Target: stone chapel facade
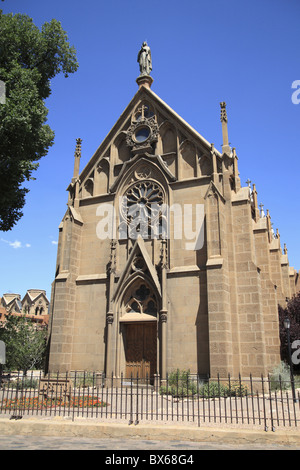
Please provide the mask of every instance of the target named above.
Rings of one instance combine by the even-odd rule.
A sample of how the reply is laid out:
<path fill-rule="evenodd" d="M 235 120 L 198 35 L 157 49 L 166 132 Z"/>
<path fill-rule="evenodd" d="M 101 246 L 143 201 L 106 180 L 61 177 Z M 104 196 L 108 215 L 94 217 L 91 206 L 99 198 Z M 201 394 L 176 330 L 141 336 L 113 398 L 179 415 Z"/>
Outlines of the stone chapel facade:
<path fill-rule="evenodd" d="M 282 252 L 279 233 L 274 234 L 269 214 L 259 210 L 255 185 L 243 187 L 239 179 L 237 151 L 228 144 L 226 105 L 221 102 L 221 118 L 223 137 L 222 153 L 217 150 L 151 90 L 152 78 L 145 73 L 137 79 L 138 91 L 80 174 L 81 139 L 77 139 L 73 177 L 69 186 L 68 207 L 60 225 L 56 272 L 51 299 L 49 371 L 91 370 L 103 372 L 107 375 L 151 377 L 159 373 L 161 378 L 174 369 L 190 369 L 192 374 L 215 376 L 265 374 L 280 362 L 279 345 L 278 304 L 283 304 L 296 292 L 296 271 L 289 266 L 286 248 Z"/>

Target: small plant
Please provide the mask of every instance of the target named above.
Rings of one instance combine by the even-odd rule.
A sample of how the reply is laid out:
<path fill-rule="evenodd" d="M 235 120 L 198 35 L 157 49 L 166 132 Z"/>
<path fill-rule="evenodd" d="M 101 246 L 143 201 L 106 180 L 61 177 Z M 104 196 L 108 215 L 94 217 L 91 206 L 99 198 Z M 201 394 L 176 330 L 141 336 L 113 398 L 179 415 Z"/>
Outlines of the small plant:
<path fill-rule="evenodd" d="M 185 370 L 181 371 L 178 369 L 175 371 L 171 372 L 167 378 L 167 384 L 160 387 L 160 393 L 173 396 L 174 397 L 190 397 L 196 394 L 203 398 L 238 397 L 242 397 L 248 395 L 248 387 L 240 381 L 235 381 L 223 383 L 220 381 L 211 381 L 197 386 L 197 382 L 191 377 L 190 371 Z"/>
<path fill-rule="evenodd" d="M 228 386 L 227 384 L 228 390 L 228 396 L 232 396 L 241 397 L 248 395 L 249 391 L 247 386 L 239 381 L 235 381 L 230 383 L 230 388 L 228 383 Z"/>
<path fill-rule="evenodd" d="M 79 375 L 76 377 L 76 381 L 75 383 L 76 387 L 84 388 L 93 387 L 95 386 L 95 378 L 94 374 L 89 372 L 85 372 L 83 375 Z"/>
<path fill-rule="evenodd" d="M 212 398 L 228 396 L 228 391 L 227 387 L 222 384 L 221 383 L 216 381 L 212 381 L 202 386 L 199 392 L 200 396 L 204 398 Z"/>
<path fill-rule="evenodd" d="M 5 398 L 2 402 L 2 409 L 7 410 L 16 409 L 23 410 L 39 410 L 56 409 L 61 407 L 80 408 L 99 408 L 108 406 L 106 403 L 95 397 L 89 395 L 87 396 L 77 396 L 71 397 L 70 401 L 62 397 L 58 397 L 54 399 L 48 398 L 44 398 L 42 399 L 38 396 L 31 397 L 27 397 L 23 396 L 19 398 L 17 397 L 11 399 Z"/>
<path fill-rule="evenodd" d="M 7 383 L 5 381 L 3 384 L 3 388 L 15 389 L 18 390 L 33 389 L 37 389 L 38 387 L 38 383 L 39 383 L 38 379 L 35 379 L 27 377 L 23 377 L 15 380 L 13 380 Z"/>
<path fill-rule="evenodd" d="M 290 373 L 289 366 L 283 361 L 282 361 L 275 367 L 270 375 L 270 382 L 271 390 L 279 390 L 277 389 L 285 390 L 289 388 L 290 388 Z"/>
<path fill-rule="evenodd" d="M 191 377 L 190 370 L 185 370 L 181 371 L 178 369 L 170 373 L 167 377 L 167 381 L 166 385 L 160 387 L 160 393 L 170 395 L 174 397 L 184 397 L 191 396 L 197 393 L 197 386 Z"/>
<path fill-rule="evenodd" d="M 242 397 L 248 395 L 248 387 L 239 381 L 236 381 L 223 383 L 219 381 L 211 381 L 202 386 L 199 391 L 200 396 L 204 398 L 238 397 Z"/>

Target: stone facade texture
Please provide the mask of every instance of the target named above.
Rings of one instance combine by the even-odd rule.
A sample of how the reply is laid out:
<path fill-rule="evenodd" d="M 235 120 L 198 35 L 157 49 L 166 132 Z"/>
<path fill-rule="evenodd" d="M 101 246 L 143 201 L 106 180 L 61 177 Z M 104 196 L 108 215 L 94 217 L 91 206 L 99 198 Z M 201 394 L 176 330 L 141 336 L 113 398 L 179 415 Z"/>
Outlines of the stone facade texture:
<path fill-rule="evenodd" d="M 214 376 L 265 374 L 280 362 L 279 347 L 278 304 L 286 305 L 286 298 L 291 298 L 299 288 L 297 272 L 289 265 L 286 249 L 282 251 L 279 234 L 272 233 L 270 215 L 258 210 L 256 185 L 241 187 L 236 152 L 228 146 L 226 109 L 222 102 L 223 147 L 221 153 L 180 117 L 145 84 L 141 84 L 136 94 L 81 173 L 79 171 L 81 140 L 77 140 L 73 178 L 68 188 L 69 197 L 67 210 L 60 225 L 56 272 L 52 288 L 50 316 L 50 346 L 49 367 L 50 371 L 94 370 L 118 377 L 122 374 L 154 372 L 163 378 L 174 369 L 189 369 L 194 374 Z M 120 198 L 132 199 L 144 204 L 153 197 L 172 208 L 168 222 L 169 234 L 167 238 L 140 233 L 139 237 L 131 237 L 129 233 L 130 220 L 129 212 L 120 214 Z M 114 221 L 107 218 L 108 207 L 115 207 Z M 202 213 L 200 228 L 197 233 L 197 206 Z M 119 237 L 120 228 L 127 230 L 127 237 Z M 107 238 L 102 234 L 104 226 L 107 231 Z"/>

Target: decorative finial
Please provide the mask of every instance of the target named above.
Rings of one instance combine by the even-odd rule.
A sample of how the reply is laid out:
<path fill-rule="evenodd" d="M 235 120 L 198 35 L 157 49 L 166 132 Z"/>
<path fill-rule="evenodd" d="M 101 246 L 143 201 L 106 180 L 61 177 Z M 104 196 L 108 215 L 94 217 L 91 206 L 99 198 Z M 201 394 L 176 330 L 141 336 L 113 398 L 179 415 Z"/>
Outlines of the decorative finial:
<path fill-rule="evenodd" d="M 273 226 L 274 224 L 275 223 L 271 222 L 271 234 L 273 239 L 277 238 L 276 237 Z"/>
<path fill-rule="evenodd" d="M 81 138 L 77 138 L 76 140 L 75 157 L 81 157 L 81 146 L 82 140 Z"/>
<path fill-rule="evenodd" d="M 260 208 L 260 217 L 263 218 L 265 217 L 265 214 L 263 208 L 264 206 L 261 202 L 259 206 Z"/>
<path fill-rule="evenodd" d="M 220 102 L 221 110 L 221 122 L 227 122 L 227 117 L 226 106 L 226 102 Z"/>
<path fill-rule="evenodd" d="M 221 110 L 221 114 L 222 132 L 223 138 L 222 153 L 228 155 L 226 156 L 231 157 L 231 153 L 232 153 L 229 143 L 228 134 L 228 123 L 226 109 L 226 103 L 224 102 L 220 102 Z"/>
<path fill-rule="evenodd" d="M 75 157 L 74 168 L 73 178 L 78 178 L 79 174 L 79 170 L 81 154 L 81 146 L 82 140 L 81 138 L 77 138 L 76 141 L 76 145 L 74 157 Z"/>

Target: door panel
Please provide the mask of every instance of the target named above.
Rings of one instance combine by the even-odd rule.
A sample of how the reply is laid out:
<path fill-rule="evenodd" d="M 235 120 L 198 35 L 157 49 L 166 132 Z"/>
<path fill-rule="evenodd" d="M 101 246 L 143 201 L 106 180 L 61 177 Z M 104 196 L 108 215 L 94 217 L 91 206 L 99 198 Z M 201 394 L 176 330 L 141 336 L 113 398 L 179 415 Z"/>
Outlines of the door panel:
<path fill-rule="evenodd" d="M 144 367 L 144 377 L 148 376 L 149 377 L 153 377 L 156 372 L 157 347 L 157 323 L 150 323 L 145 325 L 144 326 L 144 347 L 143 351 Z"/>
<path fill-rule="evenodd" d="M 136 378 L 137 376 L 142 379 L 153 377 L 156 372 L 156 354 L 157 342 L 156 323 L 140 323 L 128 324 L 126 327 L 126 344 L 125 348 L 126 364 L 126 377 L 128 378 L 132 377 Z"/>
<path fill-rule="evenodd" d="M 143 349 L 143 337 L 140 331 L 140 325 L 130 324 L 126 326 L 126 377 L 130 378 L 131 376 L 136 377 L 137 373 L 140 378 L 142 373 Z"/>

